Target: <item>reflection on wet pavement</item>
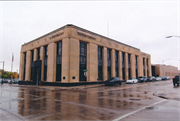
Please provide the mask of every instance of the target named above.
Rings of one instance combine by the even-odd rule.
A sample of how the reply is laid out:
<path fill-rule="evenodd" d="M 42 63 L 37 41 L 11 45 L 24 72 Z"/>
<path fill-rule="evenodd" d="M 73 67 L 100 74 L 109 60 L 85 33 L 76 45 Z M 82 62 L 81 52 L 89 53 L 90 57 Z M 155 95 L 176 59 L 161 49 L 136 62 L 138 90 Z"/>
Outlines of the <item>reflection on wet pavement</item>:
<path fill-rule="evenodd" d="M 156 83 L 156 87 L 154 83 L 146 83 L 148 84 L 125 85 L 110 87 L 101 86 L 96 88 L 76 89 L 77 88 L 71 89 L 58 89 L 54 87 L 54 90 L 44 89 L 39 88 L 22 86 L 15 86 L 5 85 L 1 86 L 0 91 L 0 104 L 1 108 L 11 112 L 26 119 L 33 120 L 111 120 L 119 116 L 127 113 L 136 109 L 154 102 L 160 100 L 160 98 L 153 96 L 153 92 L 157 91 L 162 88 L 162 83 Z M 164 87 L 169 86 L 169 82 L 162 82 Z"/>

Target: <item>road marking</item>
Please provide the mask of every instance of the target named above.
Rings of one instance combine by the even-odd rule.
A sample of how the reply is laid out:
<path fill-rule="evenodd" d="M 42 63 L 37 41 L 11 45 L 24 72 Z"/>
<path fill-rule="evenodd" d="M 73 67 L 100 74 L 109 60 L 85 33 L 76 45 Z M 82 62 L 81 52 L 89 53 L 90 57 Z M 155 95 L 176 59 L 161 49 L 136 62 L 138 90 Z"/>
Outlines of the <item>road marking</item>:
<path fill-rule="evenodd" d="M 165 99 L 162 100 L 157 102 L 150 105 L 144 107 L 140 109 L 134 111 L 121 116 L 113 120 L 114 121 L 118 121 L 123 119 L 127 117 L 140 111 L 147 108 L 148 107 L 161 103 L 167 100 Z"/>

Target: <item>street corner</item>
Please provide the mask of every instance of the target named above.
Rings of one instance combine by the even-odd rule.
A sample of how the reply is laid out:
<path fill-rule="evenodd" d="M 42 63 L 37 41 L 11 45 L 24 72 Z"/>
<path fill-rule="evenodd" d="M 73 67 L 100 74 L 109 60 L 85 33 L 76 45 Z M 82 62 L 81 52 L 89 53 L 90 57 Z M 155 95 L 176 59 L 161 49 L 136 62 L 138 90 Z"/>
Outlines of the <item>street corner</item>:
<path fill-rule="evenodd" d="M 167 91 L 162 92 L 164 91 L 158 91 L 153 93 L 153 95 L 158 97 L 161 98 L 171 100 L 175 100 L 180 101 L 180 87 L 179 86 L 176 86 L 172 87 L 172 89 Z"/>

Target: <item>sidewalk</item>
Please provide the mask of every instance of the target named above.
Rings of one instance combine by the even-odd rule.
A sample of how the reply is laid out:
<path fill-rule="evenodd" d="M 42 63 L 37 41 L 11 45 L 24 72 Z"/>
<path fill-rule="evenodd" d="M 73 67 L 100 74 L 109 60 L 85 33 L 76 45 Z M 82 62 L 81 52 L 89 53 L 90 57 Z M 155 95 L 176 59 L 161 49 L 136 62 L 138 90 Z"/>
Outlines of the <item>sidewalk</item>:
<path fill-rule="evenodd" d="M 59 86 L 43 86 L 29 85 L 14 85 L 12 84 L 11 86 L 26 87 L 32 88 L 36 88 L 50 90 L 83 90 L 84 89 L 95 88 L 104 86 L 104 84 L 100 84 L 88 85 L 74 86 L 69 87 Z"/>
<path fill-rule="evenodd" d="M 138 110 L 131 113 L 132 114 L 128 114 L 124 117 L 122 116 L 118 118 L 122 121 L 156 121 L 180 121 L 180 87 L 174 87 L 174 89 L 169 92 L 165 92 L 161 91 L 156 92 L 152 95 L 162 98 L 162 100 L 156 103 L 149 106 L 144 107 L 144 109 L 140 109 L 138 112 Z"/>
<path fill-rule="evenodd" d="M 180 101 L 180 87 L 175 86 L 173 90 L 170 91 L 172 92 L 162 92 L 164 91 L 155 92 L 153 95 L 157 96 L 161 98 L 167 99 L 170 100 L 168 99 Z"/>

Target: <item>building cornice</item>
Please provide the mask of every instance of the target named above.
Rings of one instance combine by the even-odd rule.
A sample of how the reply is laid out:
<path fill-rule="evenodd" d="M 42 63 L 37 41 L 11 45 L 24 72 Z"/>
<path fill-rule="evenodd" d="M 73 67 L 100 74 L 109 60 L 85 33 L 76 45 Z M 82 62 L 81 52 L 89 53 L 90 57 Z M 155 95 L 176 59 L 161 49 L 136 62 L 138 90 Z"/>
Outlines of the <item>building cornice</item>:
<path fill-rule="evenodd" d="M 105 39 L 115 42 L 119 44 L 124 45 L 128 47 L 130 47 L 137 50 L 141 50 L 139 49 L 126 44 L 120 42 L 115 40 L 101 35 L 90 31 L 79 27 L 71 24 L 68 24 L 55 30 L 46 34 L 35 39 L 22 45 L 23 46 L 24 46 L 32 42 L 39 40 L 43 38 L 51 35 L 62 30 L 66 28 L 72 28 L 85 32 L 95 36 L 100 37 L 104 39 Z"/>

